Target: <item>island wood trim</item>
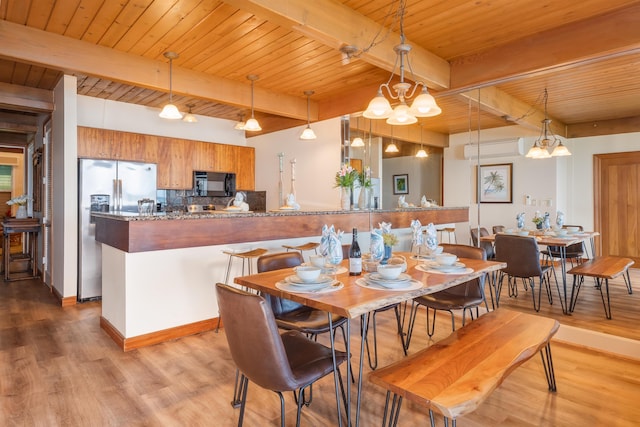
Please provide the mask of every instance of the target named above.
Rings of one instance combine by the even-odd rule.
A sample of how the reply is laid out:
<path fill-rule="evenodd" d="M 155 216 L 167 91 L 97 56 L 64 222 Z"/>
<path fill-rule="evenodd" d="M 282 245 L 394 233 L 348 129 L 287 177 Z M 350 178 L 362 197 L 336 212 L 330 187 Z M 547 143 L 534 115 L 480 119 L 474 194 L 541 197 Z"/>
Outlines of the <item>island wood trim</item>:
<path fill-rule="evenodd" d="M 235 216 L 228 215 L 205 218 L 130 220 L 100 216 L 95 217 L 97 241 L 129 253 L 206 246 L 306 237 L 319 236 L 323 225 L 334 225 L 337 229 L 350 230 L 355 227 L 361 230 L 368 230 L 372 227 L 377 228 L 380 222 L 391 222 L 394 228 L 410 228 L 411 220 L 418 219 L 423 224 L 433 223 L 437 224 L 463 222 L 468 221 L 468 208 L 453 208 L 424 209 L 412 211 L 379 211 L 371 212 L 363 211 L 316 213 L 310 214 L 306 212 L 286 214 Z"/>

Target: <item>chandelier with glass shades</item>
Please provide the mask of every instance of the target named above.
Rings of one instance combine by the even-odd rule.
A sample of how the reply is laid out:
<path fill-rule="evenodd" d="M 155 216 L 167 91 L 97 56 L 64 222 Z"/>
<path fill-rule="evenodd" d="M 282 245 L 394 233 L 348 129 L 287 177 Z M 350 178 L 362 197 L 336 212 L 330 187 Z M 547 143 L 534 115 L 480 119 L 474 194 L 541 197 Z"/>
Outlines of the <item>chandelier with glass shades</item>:
<path fill-rule="evenodd" d="M 536 159 L 542 159 L 561 156 L 570 156 L 571 154 L 567 147 L 563 145 L 561 139 L 554 134 L 550 128 L 551 121 L 548 117 L 547 110 L 548 93 L 545 87 L 543 100 L 544 104 L 544 114 L 545 118 L 542 121 L 541 135 L 535 140 L 533 145 L 526 155 L 526 157 Z M 553 149 L 551 153 L 548 151 Z"/>
<path fill-rule="evenodd" d="M 412 47 L 405 42 L 403 22 L 406 1 L 401 0 L 398 11 L 400 30 L 400 43 L 393 48 L 396 53 L 396 59 L 389 81 L 380 85 L 377 95 L 370 101 L 363 116 L 370 119 L 387 119 L 386 123 L 393 125 L 409 125 L 417 122 L 417 117 L 432 117 L 438 115 L 442 111 L 437 104 L 433 96 L 428 93 L 428 87 L 420 80 L 413 85 L 405 80 L 405 62 L 408 67 L 414 82 L 415 80 L 408 55 Z M 399 63 L 400 82 L 390 87 L 396 68 Z M 390 102 L 383 94 L 384 88 L 387 94 L 396 104 L 393 108 Z M 420 86 L 422 88 L 409 107 L 407 103 L 417 93 Z"/>

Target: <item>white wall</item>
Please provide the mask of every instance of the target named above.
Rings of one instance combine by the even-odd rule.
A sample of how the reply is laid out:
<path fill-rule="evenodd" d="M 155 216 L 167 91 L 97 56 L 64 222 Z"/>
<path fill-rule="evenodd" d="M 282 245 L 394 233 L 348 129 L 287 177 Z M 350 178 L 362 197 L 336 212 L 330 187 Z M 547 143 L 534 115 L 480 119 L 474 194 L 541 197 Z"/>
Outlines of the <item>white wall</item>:
<path fill-rule="evenodd" d="M 478 222 L 478 206 L 475 200 L 475 173 L 477 160 L 464 160 L 462 152 L 464 144 L 477 141 L 477 135 L 474 131 L 471 135 L 463 133 L 450 136 L 450 147 L 444 151 L 444 204 L 448 206 L 470 206 L 470 225 L 475 227 L 478 223 L 491 231 L 492 225 L 504 225 L 508 227 L 516 227 L 516 215 L 520 212 L 525 212 L 525 226 L 533 227 L 531 220 L 536 210 L 543 212 L 548 211 L 554 221 L 558 210 L 565 212 L 565 223 L 582 225 L 588 229 L 593 229 L 593 154 L 600 153 L 639 150 L 638 133 L 597 137 L 572 139 L 563 142 L 573 154 L 569 157 L 535 160 L 520 156 L 485 158 L 480 159 L 480 164 L 513 163 L 513 204 L 484 203 L 480 205 Z M 525 137 L 525 155 L 538 135 L 535 131 L 516 126 L 480 131 L 480 140 L 484 141 L 514 137 Z M 468 228 L 457 231 L 459 242 L 464 243 L 470 241 Z M 528 193 L 535 204 L 525 206 L 525 197 Z M 551 206 L 545 205 L 548 199 Z"/>
<path fill-rule="evenodd" d="M 341 151 L 341 132 L 340 117 L 329 120 L 313 123 L 312 127 L 317 136 L 317 140 L 305 141 L 299 139 L 299 135 L 307 125 L 272 133 L 248 138 L 247 145 L 255 147 L 256 159 L 256 191 L 267 191 L 267 211 L 279 208 L 283 203 L 278 200 L 279 162 L 278 153 L 284 153 L 283 170 L 283 193 L 285 197 L 291 190 L 291 160 L 295 159 L 295 181 L 296 199 L 303 210 L 340 210 L 340 191 L 334 188 L 335 176 L 340 167 Z"/>
<path fill-rule="evenodd" d="M 383 164 L 384 177 L 382 182 L 383 204 L 384 209 L 391 209 L 397 206 L 398 199 L 399 195 L 393 195 L 393 175 L 408 174 L 408 187 L 409 193 L 405 195 L 405 201 L 414 205 L 419 206 L 423 194 L 428 199 L 433 199 L 437 201 L 440 199 L 440 167 L 441 157 L 438 155 L 431 155 L 426 158 L 417 158 L 413 156 L 408 156 L 384 159 Z"/>
<path fill-rule="evenodd" d="M 164 136 L 201 141 L 244 146 L 246 142 L 244 131 L 234 130 L 235 121 L 233 121 L 196 115 L 198 122 L 194 123 L 189 123 L 178 120 L 171 120 L 163 119 L 158 116 L 160 110 L 149 107 L 78 95 L 78 113 L 77 120 L 78 126 L 116 130 L 144 134 Z"/>
<path fill-rule="evenodd" d="M 52 284 L 62 297 L 69 297 L 77 294 L 77 161 L 77 136 L 76 119 L 77 113 L 76 92 L 77 82 L 75 77 L 65 75 L 58 83 L 54 89 L 55 108 L 52 114 L 52 193 L 52 225 L 51 229 L 52 237 Z"/>

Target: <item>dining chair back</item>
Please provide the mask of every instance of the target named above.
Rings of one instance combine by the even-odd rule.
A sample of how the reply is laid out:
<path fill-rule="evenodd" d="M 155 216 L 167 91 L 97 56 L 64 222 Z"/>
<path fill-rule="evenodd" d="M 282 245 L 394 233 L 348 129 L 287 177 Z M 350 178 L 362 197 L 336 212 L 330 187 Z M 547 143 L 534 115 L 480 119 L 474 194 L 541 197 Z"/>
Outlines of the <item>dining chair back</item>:
<path fill-rule="evenodd" d="M 540 261 L 540 249 L 534 236 L 528 237 L 513 235 L 498 234 L 495 238 L 496 261 L 506 262 L 508 266 L 501 270 L 496 291 L 496 302 L 499 303 L 501 288 L 505 275 L 508 280 L 509 296 L 517 297 L 518 293 L 516 283 L 518 278 L 523 281 L 525 290 L 529 287 L 531 288 L 534 309 L 539 312 L 542 286 L 545 285 L 548 299 L 551 305 L 553 302 L 549 282 L 551 267 L 548 265 L 542 265 Z M 535 278 L 539 278 L 539 287 L 536 300 Z M 556 280 L 556 286 L 559 294 L 559 288 Z"/>
<path fill-rule="evenodd" d="M 484 241 L 480 241 L 480 244 L 478 244 L 479 238 L 478 236 L 483 237 L 490 235 L 485 227 L 480 227 L 478 232 L 478 227 L 472 227 L 470 230 L 472 242 L 474 247 L 479 247 L 485 250 L 487 257 L 486 259 L 490 260 L 495 258 L 495 252 L 493 244 L 490 242 Z"/>
<path fill-rule="evenodd" d="M 406 340 L 406 349 L 409 347 L 418 307 L 423 305 L 426 309 L 427 327 L 427 336 L 432 337 L 435 331 L 435 316 L 437 310 L 444 310 L 449 312 L 451 316 L 452 330 L 456 330 L 453 310 L 462 310 L 462 325 L 464 326 L 466 319 L 466 314 L 468 310 L 473 320 L 473 308 L 475 308 L 476 318 L 480 315 L 478 308 L 483 302 L 487 311 L 489 310 L 484 291 L 486 275 L 479 277 L 445 290 L 418 297 L 413 300 Z M 442 244 L 444 252 L 453 254 L 460 258 L 487 260 L 486 252 L 481 248 L 466 245 L 454 244 Z M 433 310 L 432 319 L 430 319 L 429 309 Z"/>
<path fill-rule="evenodd" d="M 497 234 L 505 231 L 505 226 L 501 225 L 496 225 L 492 227 L 493 234 Z"/>
<path fill-rule="evenodd" d="M 234 288 L 224 284 L 219 283 L 215 286 L 221 315 L 225 326 L 224 330 L 231 355 L 237 367 L 242 374 L 242 388 L 241 407 L 238 426 L 242 426 L 249 380 L 263 388 L 271 390 L 279 394 L 281 402 L 281 426 L 285 425 L 284 399 L 282 392 L 293 391 L 298 405 L 297 418 L 297 425 L 299 425 L 303 401 L 300 397 L 305 388 L 334 370 L 331 349 L 309 339 L 298 331 L 288 331 L 281 335 L 269 305 L 263 297 Z M 346 360 L 346 353 L 336 351 L 336 367 Z"/>

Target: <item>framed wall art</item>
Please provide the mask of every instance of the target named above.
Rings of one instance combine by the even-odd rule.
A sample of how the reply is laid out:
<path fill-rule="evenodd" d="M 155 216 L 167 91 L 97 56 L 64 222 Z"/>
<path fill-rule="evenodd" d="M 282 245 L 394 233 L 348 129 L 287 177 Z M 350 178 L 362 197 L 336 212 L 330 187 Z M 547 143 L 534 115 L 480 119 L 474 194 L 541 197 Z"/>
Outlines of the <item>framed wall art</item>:
<path fill-rule="evenodd" d="M 503 164 L 480 165 L 478 179 L 478 199 L 480 203 L 513 203 L 512 195 L 513 191 L 512 186 L 512 173 L 513 163 Z"/>
<path fill-rule="evenodd" d="M 396 195 L 409 194 L 408 185 L 408 174 L 401 174 L 399 175 L 393 175 L 393 194 Z"/>

